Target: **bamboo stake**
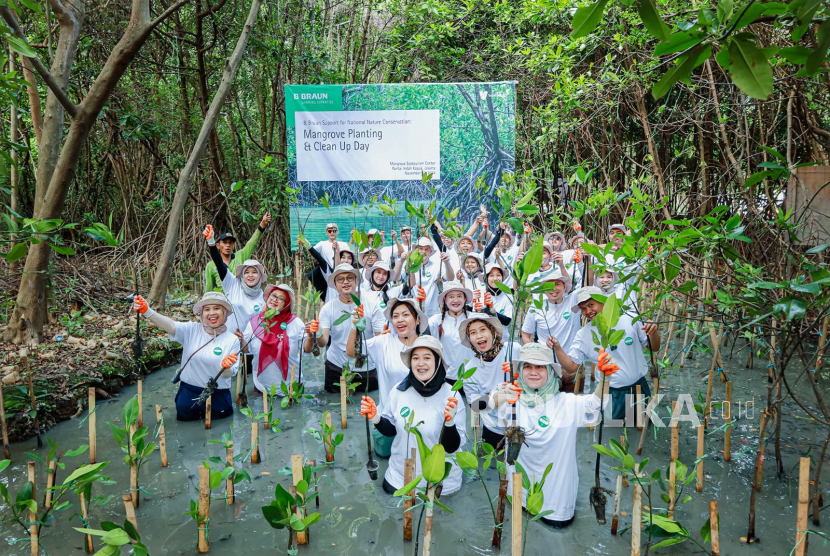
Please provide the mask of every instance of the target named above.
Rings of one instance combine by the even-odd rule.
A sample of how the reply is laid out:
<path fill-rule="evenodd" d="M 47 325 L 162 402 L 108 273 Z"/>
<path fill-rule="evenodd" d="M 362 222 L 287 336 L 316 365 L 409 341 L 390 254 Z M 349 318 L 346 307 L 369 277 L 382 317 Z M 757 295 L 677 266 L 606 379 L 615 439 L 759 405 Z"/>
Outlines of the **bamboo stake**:
<path fill-rule="evenodd" d="M 696 492 L 702 492 L 703 488 L 703 460 L 702 460 L 704 453 L 704 428 L 701 424 L 697 429 L 697 454 L 696 475 Z"/>
<path fill-rule="evenodd" d="M 716 364 L 714 358 L 709 371 L 708 377 L 707 394 L 705 403 L 704 408 L 704 415 L 703 424 L 704 428 L 708 428 L 709 413 L 710 411 L 713 391 L 714 375 L 714 371 Z"/>
<path fill-rule="evenodd" d="M 11 459 L 11 455 L 9 443 L 8 431 L 5 412 L 2 383 L 0 383 L 0 431 L 2 432 L 2 436 L 4 456 L 5 459 Z"/>
<path fill-rule="evenodd" d="M 690 327 L 688 325 L 684 325 L 685 329 L 680 363 L 679 364 L 679 368 L 684 368 L 685 362 L 687 355 L 687 351 L 688 339 L 690 331 Z M 688 316 L 688 304 L 685 304 L 683 310 L 684 315 L 682 319 L 687 320 Z"/>
<path fill-rule="evenodd" d="M 347 387 L 345 377 L 341 376 L 340 379 L 340 393 L 341 415 L 341 428 L 345 430 L 348 426 L 347 419 Z"/>
<path fill-rule="evenodd" d="M 140 504 L 138 486 L 138 470 L 134 460 L 130 467 L 130 493 L 134 508 L 138 508 Z M 131 456 L 136 454 L 136 448 L 132 440 L 137 429 L 136 424 L 130 425 L 129 436 L 130 445 L 129 452 Z"/>
<path fill-rule="evenodd" d="M 413 495 L 406 496 L 403 502 L 403 541 L 412 541 L 412 517 Z M 408 484 L 414 480 L 415 466 L 415 448 L 411 448 L 411 457 L 405 459 L 404 476 L 404 483 Z"/>
<path fill-rule="evenodd" d="M 83 491 L 79 493 L 79 502 L 81 514 L 81 516 L 86 524 L 88 521 L 88 502 Z M 85 534 L 85 538 L 84 545 L 86 553 L 91 555 L 94 551 L 92 536 L 89 534 Z"/>
<path fill-rule="evenodd" d="M 289 405 L 293 405 L 293 398 L 290 396 L 293 392 L 293 386 L 296 373 L 297 366 L 296 365 L 292 365 L 291 369 L 291 373 L 289 385 Z"/>
<path fill-rule="evenodd" d="M 138 379 L 137 384 L 137 391 L 138 411 L 137 420 L 139 428 L 143 427 L 143 381 Z"/>
<path fill-rule="evenodd" d="M 122 497 L 122 502 L 123 502 L 127 519 L 135 528 L 138 532 L 138 528 L 135 510 L 134 506 L 132 504 L 132 500 L 130 494 L 123 494 Z"/>
<path fill-rule="evenodd" d="M 208 396 L 205 405 L 205 429 L 211 429 L 211 425 L 212 403 L 212 396 Z"/>
<path fill-rule="evenodd" d="M 623 486 L 627 487 L 629 484 L 628 478 L 626 473 L 623 472 L 621 475 L 622 477 Z M 625 435 L 621 435 L 620 438 L 620 444 L 625 450 L 627 444 L 625 439 Z"/>
<path fill-rule="evenodd" d="M 94 387 L 90 387 L 88 390 L 88 396 L 89 414 L 88 418 L 89 436 L 89 448 L 90 464 L 96 463 L 97 455 L 96 412 L 96 392 Z"/>
<path fill-rule="evenodd" d="M 809 510 L 810 460 L 809 456 L 800 458 L 798 493 L 798 500 L 797 521 L 795 551 L 795 556 L 805 556 L 807 551 L 807 537 L 806 539 L 808 525 L 807 523 Z"/>
<path fill-rule="evenodd" d="M 291 457 L 291 461 L 293 484 L 295 487 L 303 478 L 303 471 L 302 454 L 293 454 Z M 297 532 L 297 542 L 299 545 L 308 544 L 308 528 L 305 531 Z M 297 515 L 301 518 L 303 517 L 301 509 L 298 506 Z"/>
<path fill-rule="evenodd" d="M 675 419 L 676 408 L 677 402 L 672 402 L 672 420 L 670 424 L 671 426 L 671 461 L 675 461 L 678 457 L 679 449 L 679 423 Z"/>
<path fill-rule="evenodd" d="M 47 476 L 47 482 L 44 505 L 47 509 L 52 507 L 53 490 L 55 482 L 56 476 L 56 467 L 57 463 L 54 459 L 49 461 Z"/>
<path fill-rule="evenodd" d="M 670 519 L 674 519 L 674 512 L 676 493 L 676 460 L 671 460 L 670 465 L 669 484 L 668 486 L 669 490 L 668 515 Z"/>
<path fill-rule="evenodd" d="M 229 477 L 226 481 L 226 490 L 227 504 L 231 506 L 234 502 L 234 487 L 233 478 Z M 234 455 L 233 452 L 233 441 L 230 441 L 226 449 L 226 460 L 227 464 L 232 466 L 234 465 L 233 460 Z"/>
<path fill-rule="evenodd" d="M 243 372 L 244 373 L 246 372 L 244 362 L 241 367 L 242 367 L 237 374 L 236 379 L 235 405 L 240 405 L 240 396 L 241 392 Z M 243 355 L 243 361 L 244 359 L 244 353 Z"/>
<path fill-rule="evenodd" d="M 611 534 L 616 536 L 618 528 L 622 485 L 623 479 L 622 474 L 617 476 L 615 490 L 613 511 L 611 527 Z"/>
<path fill-rule="evenodd" d="M 39 528 L 36 522 L 37 518 L 37 512 L 29 510 L 29 528 L 31 551 L 31 556 L 38 556 L 39 552 Z M 32 500 L 36 499 L 36 466 L 35 462 L 28 462 L 28 481 L 32 483 Z"/>
<path fill-rule="evenodd" d="M 476 411 L 472 415 L 472 424 L 474 431 L 474 436 L 477 448 L 477 452 L 479 456 L 482 455 L 481 443 L 482 437 L 482 433 L 480 421 L 480 413 Z"/>
<path fill-rule="evenodd" d="M 161 463 L 162 467 L 167 467 L 168 463 L 164 425 L 163 421 L 162 406 L 156 403 L 155 407 L 157 420 L 159 424 L 159 429 L 158 434 Z"/>
<path fill-rule="evenodd" d="M 732 420 L 732 413 L 731 409 L 732 397 L 732 382 L 731 380 L 726 383 L 725 407 L 726 409 L 724 412 L 724 418 L 727 425 L 731 424 Z M 732 427 L 728 425 L 724 434 L 724 461 L 731 461 L 731 433 Z"/>
<path fill-rule="evenodd" d="M 635 484 L 633 490 L 633 504 L 632 515 L 631 538 L 631 556 L 641 556 L 641 535 L 642 513 L 642 488 L 639 484 Z"/>
<path fill-rule="evenodd" d="M 269 429 L 268 410 L 269 405 L 268 400 L 268 394 L 267 390 L 263 390 L 262 394 L 263 402 L 263 413 L 265 414 L 264 421 L 264 429 L 267 430 Z"/>
<path fill-rule="evenodd" d="M 522 556 L 522 473 L 513 473 L 512 496 L 512 517 L 511 524 L 512 556 Z"/>
<path fill-rule="evenodd" d="M 258 442 L 258 421 L 253 421 L 251 424 L 251 444 L 252 448 L 251 457 L 251 463 L 256 464 L 260 463 L 260 452 Z"/>
<path fill-rule="evenodd" d="M 757 493 L 761 491 L 763 465 L 765 446 L 764 439 L 768 418 L 766 414 L 766 410 L 763 410 L 761 417 L 761 423 L 759 435 L 759 444 L 757 456 L 757 470 L 755 480 L 755 485 Z"/>
<path fill-rule="evenodd" d="M 643 400 L 642 389 L 641 385 L 637 384 L 636 389 L 635 419 L 636 425 L 638 431 L 643 431 L 643 409 L 642 404 Z"/>
<path fill-rule="evenodd" d="M 719 517 L 717 509 L 717 501 L 712 501 L 709 503 L 710 517 L 710 535 L 712 552 L 712 556 L 720 556 L 719 537 Z"/>
<path fill-rule="evenodd" d="M 297 533 L 290 527 L 288 527 L 289 534 L 288 545 L 288 552 L 289 554 L 297 552 L 293 544 L 294 539 L 297 537 Z M 288 489 L 289 494 L 296 499 L 297 493 L 296 487 L 294 485 L 290 485 Z M 298 511 L 297 505 L 291 504 L 290 511 L 292 514 Z"/>
<path fill-rule="evenodd" d="M 325 442 L 326 460 L 327 463 L 333 463 L 334 459 L 332 451 L 332 446 L 330 442 Z M 332 427 L 331 420 L 331 413 L 326 411 L 325 419 L 327 427 Z"/>
<path fill-rule="evenodd" d="M 435 498 L 435 485 L 430 485 L 427 490 L 428 505 L 426 507 L 425 524 L 422 556 L 430 556 L 431 544 L 432 530 L 434 506 L 433 506 Z M 506 479 L 504 479 L 504 480 L 506 484 Z"/>
<path fill-rule="evenodd" d="M 208 533 L 210 510 L 210 469 L 201 465 L 199 469 L 199 499 L 198 512 L 200 524 L 198 531 L 198 551 L 201 553 L 209 552 L 209 542 Z"/>

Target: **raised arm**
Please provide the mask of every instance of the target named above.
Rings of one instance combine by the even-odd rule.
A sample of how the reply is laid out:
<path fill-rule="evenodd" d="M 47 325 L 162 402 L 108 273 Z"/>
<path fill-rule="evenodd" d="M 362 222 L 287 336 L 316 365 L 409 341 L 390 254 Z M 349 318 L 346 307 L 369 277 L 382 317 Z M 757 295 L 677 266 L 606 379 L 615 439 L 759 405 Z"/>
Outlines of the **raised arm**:
<path fill-rule="evenodd" d="M 219 251 L 215 244 L 213 225 L 208 224 L 205 228 L 202 234 L 205 238 L 209 247 L 211 258 L 219 275 L 220 281 L 224 280 L 228 272 L 228 268 L 221 256 Z"/>
<path fill-rule="evenodd" d="M 141 295 L 135 295 L 133 301 L 133 310 L 142 315 L 151 322 L 172 336 L 176 333 L 176 321 L 158 313 L 151 309 L 146 301 Z"/>

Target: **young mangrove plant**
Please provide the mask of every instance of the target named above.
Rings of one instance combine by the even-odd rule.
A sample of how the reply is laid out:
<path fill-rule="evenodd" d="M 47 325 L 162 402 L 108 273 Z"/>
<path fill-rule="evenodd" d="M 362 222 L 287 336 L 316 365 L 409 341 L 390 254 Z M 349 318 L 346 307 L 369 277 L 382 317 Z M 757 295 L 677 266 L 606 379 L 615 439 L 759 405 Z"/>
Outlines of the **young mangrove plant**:
<path fill-rule="evenodd" d="M 326 411 L 321 418 L 320 429 L 314 428 L 310 428 L 303 431 L 324 444 L 326 455 L 326 462 L 330 464 L 334 462 L 335 449 L 342 443 L 344 436 L 343 432 L 335 434 L 335 427 L 330 424 L 330 412 Z"/>
<path fill-rule="evenodd" d="M 154 450 L 156 446 L 155 442 L 148 442 L 144 439 L 150 433 L 147 426 L 138 427 L 138 400 L 136 396 L 126 402 L 122 415 L 124 429 L 111 422 L 108 422 L 116 442 L 124 453 L 124 461 L 131 469 L 130 475 L 131 479 L 130 489 L 134 506 L 138 506 L 139 494 L 138 478 L 141 467 Z"/>
<path fill-rule="evenodd" d="M 266 506 L 261 507 L 264 518 L 271 527 L 278 530 L 288 529 L 289 533 L 287 554 L 292 555 L 297 553 L 293 541 L 295 533 L 305 531 L 309 527 L 321 519 L 321 513 L 315 512 L 302 516 L 307 503 L 319 494 L 315 491 L 311 496 L 307 496 L 310 486 L 309 482 L 303 479 L 296 485 L 296 496 L 285 490 L 280 483 L 276 485 L 274 492 L 274 499 Z"/>

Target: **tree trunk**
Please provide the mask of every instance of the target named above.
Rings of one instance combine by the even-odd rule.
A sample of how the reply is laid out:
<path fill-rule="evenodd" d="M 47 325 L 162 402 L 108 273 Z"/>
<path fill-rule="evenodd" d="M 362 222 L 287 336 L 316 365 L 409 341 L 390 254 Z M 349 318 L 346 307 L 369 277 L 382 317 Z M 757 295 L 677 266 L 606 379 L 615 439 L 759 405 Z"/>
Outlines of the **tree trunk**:
<path fill-rule="evenodd" d="M 157 271 L 149 297 L 150 304 L 162 308 L 169 278 L 173 268 L 175 254 L 182 218 L 190 190 L 200 162 L 223 105 L 231 89 L 234 77 L 243 56 L 261 5 L 261 0 L 253 0 L 246 23 L 230 58 L 226 61 L 221 82 L 212 101 L 187 162 L 179 177 L 175 194 L 171 208 L 165 240 Z"/>

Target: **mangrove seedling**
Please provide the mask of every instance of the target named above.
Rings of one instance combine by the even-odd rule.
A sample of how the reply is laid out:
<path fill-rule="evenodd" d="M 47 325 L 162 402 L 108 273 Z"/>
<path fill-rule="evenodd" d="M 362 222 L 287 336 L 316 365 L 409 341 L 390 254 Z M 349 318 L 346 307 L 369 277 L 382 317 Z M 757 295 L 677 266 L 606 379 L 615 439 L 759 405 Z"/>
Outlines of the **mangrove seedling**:
<path fill-rule="evenodd" d="M 268 505 L 261 508 L 264 518 L 272 528 L 280 530 L 289 529 L 289 534 L 287 554 L 297 554 L 293 544 L 294 532 L 302 532 L 321 519 L 321 515 L 318 511 L 301 517 L 296 510 L 304 508 L 310 499 L 318 495 L 316 491 L 310 498 L 306 498 L 309 488 L 309 484 L 304 478 L 296 486 L 297 493 L 295 497 L 284 489 L 281 485 L 277 484 L 274 491 L 274 498 Z"/>
<path fill-rule="evenodd" d="M 318 441 L 322 442 L 325 448 L 326 456 L 326 462 L 330 464 L 334 462 L 335 448 L 342 443 L 344 436 L 342 432 L 335 435 L 335 427 L 329 423 L 330 419 L 330 412 L 326 411 L 321 418 L 320 429 L 312 428 L 306 429 L 304 432 L 308 434 Z"/>
<path fill-rule="evenodd" d="M 481 457 L 475 454 L 479 453 L 478 447 L 472 452 L 459 451 L 454 454 L 455 460 L 462 472 L 469 476 L 476 477 L 485 491 L 486 498 L 489 503 L 493 520 L 494 533 L 494 537 L 497 536 L 504 524 L 498 520 L 496 509 L 493 502 L 495 498 L 490 495 L 484 475 L 495 460 L 500 474 L 504 472 L 502 470 L 504 463 L 499 458 L 503 454 L 503 450 L 496 451 L 494 447 L 488 443 L 482 441 L 480 444 L 481 451 L 485 454 Z"/>
<path fill-rule="evenodd" d="M 81 528 L 73 528 L 80 533 L 101 537 L 104 547 L 97 551 L 95 556 L 113 556 L 121 553 L 122 546 L 128 548 L 128 555 L 131 548 L 133 556 L 146 556 L 149 552 L 148 548 L 141 542 L 139 533 L 135 527 L 129 520 L 125 520 L 122 526 L 108 521 L 101 522 L 101 529 Z"/>
<path fill-rule="evenodd" d="M 525 515 L 524 522 L 524 529 L 522 539 L 522 550 L 521 554 L 524 554 L 527 538 L 527 531 L 530 522 L 538 520 L 554 512 L 551 510 L 541 511 L 544 504 L 544 495 L 543 488 L 546 478 L 552 469 L 553 463 L 548 464 L 545 470 L 541 481 L 536 482 L 535 475 L 529 478 L 526 471 L 518 461 L 515 465 L 516 470 L 522 474 L 522 487 L 526 491 L 526 495 L 524 507 L 528 515 L 533 516 L 529 519 Z M 522 505 L 522 500 L 514 501 L 512 495 L 508 495 L 508 499 L 512 505 L 516 503 Z"/>
<path fill-rule="evenodd" d="M 144 439 L 150 433 L 147 426 L 137 427 L 138 414 L 138 404 L 137 395 L 126 402 L 122 415 L 125 428 L 120 427 L 111 422 L 108 422 L 115 440 L 124 454 L 124 461 L 127 466 L 134 467 L 135 484 L 130 485 L 130 489 L 138 491 L 137 477 L 139 476 L 141 467 L 156 448 L 156 442 L 148 442 Z M 138 428 L 131 434 L 130 430 L 134 425 Z M 137 494 L 133 493 L 135 503 Z"/>
<path fill-rule="evenodd" d="M 285 409 L 290 405 L 298 404 L 303 399 L 312 399 L 313 395 L 305 394 L 304 383 L 300 383 L 294 380 L 290 389 L 286 382 L 282 382 L 280 388 L 284 395 L 280 402 L 280 408 Z"/>

